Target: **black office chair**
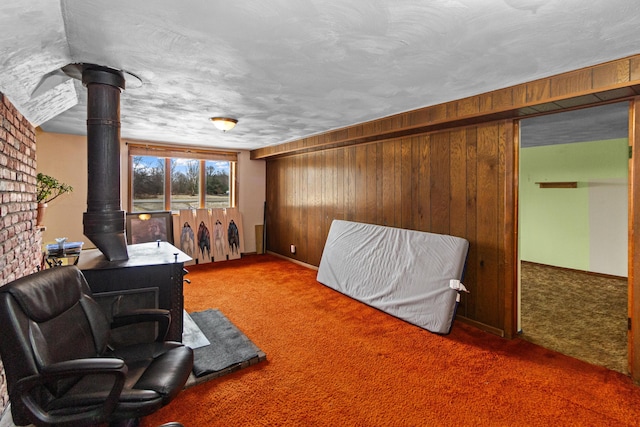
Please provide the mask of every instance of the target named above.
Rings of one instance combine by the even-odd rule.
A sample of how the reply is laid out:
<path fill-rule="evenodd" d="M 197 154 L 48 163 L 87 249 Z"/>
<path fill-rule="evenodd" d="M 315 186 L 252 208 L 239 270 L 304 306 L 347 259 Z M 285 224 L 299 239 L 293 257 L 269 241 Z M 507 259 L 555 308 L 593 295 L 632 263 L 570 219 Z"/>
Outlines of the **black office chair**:
<path fill-rule="evenodd" d="M 163 341 L 170 322 L 169 312 L 165 310 L 144 310 L 131 315 L 115 318 L 111 324 L 94 298 L 80 270 L 74 266 L 64 266 L 41 271 L 0 287 L 0 355 L 5 369 L 13 421 L 20 426 L 32 423 L 38 426 L 87 426 L 105 423 L 113 425 L 132 425 L 132 420 L 153 413 L 171 401 L 184 386 L 192 369 L 193 351 L 179 342 Z M 141 321 L 154 321 L 159 323 L 157 340 L 153 342 L 131 344 L 115 349 L 109 344 L 110 328 Z"/>

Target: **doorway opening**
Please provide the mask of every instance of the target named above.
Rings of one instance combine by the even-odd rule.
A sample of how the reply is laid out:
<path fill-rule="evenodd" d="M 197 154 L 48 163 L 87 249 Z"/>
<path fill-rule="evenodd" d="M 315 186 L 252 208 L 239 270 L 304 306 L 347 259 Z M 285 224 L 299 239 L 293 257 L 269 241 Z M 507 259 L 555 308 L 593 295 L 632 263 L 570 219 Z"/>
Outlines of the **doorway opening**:
<path fill-rule="evenodd" d="M 628 374 L 627 326 L 628 310 L 628 165 L 628 102 L 624 102 L 521 120 L 520 124 L 519 171 L 519 246 L 518 327 L 523 339 L 590 363 Z"/>

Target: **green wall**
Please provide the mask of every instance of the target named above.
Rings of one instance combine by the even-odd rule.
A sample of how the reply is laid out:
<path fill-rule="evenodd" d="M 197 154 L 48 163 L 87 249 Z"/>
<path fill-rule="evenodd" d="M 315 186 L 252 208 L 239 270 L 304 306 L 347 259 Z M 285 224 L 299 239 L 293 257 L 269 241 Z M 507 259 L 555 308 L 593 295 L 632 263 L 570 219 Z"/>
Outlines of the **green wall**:
<path fill-rule="evenodd" d="M 601 199 L 596 203 L 589 198 L 596 194 L 589 190 L 597 186 L 608 185 L 625 186 L 628 178 L 628 139 L 623 139 L 542 146 L 520 149 L 519 209 L 520 217 L 520 260 L 582 270 L 591 271 L 591 260 L 598 256 L 599 246 L 604 251 L 610 251 L 606 242 L 594 242 L 591 235 L 608 233 L 594 233 L 594 227 L 611 227 L 610 223 L 594 225 L 593 217 L 600 218 L 607 209 L 621 210 L 620 203 L 626 204 L 626 200 L 614 200 L 603 203 Z M 541 189 L 535 182 L 569 182 L 578 181 L 578 189 Z M 627 246 L 618 249 L 619 244 L 615 242 L 615 250 L 621 251 L 616 257 L 626 257 Z M 619 220 L 615 222 L 618 229 L 608 234 L 626 232 L 620 228 Z M 612 197 L 620 198 L 620 187 L 615 192 L 611 190 Z"/>

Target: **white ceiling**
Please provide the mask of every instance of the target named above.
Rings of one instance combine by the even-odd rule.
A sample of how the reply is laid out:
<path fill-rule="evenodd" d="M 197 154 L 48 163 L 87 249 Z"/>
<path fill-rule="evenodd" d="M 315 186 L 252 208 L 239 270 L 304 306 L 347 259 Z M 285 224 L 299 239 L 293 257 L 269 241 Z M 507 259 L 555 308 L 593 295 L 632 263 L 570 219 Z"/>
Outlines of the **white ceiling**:
<path fill-rule="evenodd" d="M 3 0 L 0 7 L 0 89 L 32 123 L 50 132 L 86 134 L 86 91 L 77 80 L 70 80 L 56 71 L 70 63 L 93 63 L 127 71 L 141 78 L 143 87 L 126 89 L 121 96 L 121 134 L 124 138 L 236 149 L 252 149 L 280 143 L 413 109 L 449 101 L 640 53 L 640 13 L 637 0 L 238 0 L 232 2 L 219 0 Z M 227 134 L 216 130 L 207 118 L 220 115 L 236 117 L 240 124 Z"/>

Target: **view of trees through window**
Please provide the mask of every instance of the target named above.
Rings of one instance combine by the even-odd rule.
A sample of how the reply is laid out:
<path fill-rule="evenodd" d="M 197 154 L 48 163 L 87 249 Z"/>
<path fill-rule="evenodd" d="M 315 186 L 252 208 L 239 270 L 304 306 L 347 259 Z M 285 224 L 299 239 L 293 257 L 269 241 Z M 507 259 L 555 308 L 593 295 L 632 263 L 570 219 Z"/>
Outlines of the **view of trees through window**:
<path fill-rule="evenodd" d="M 149 211 L 160 211 L 164 210 L 164 191 L 165 165 L 164 158 L 153 157 L 149 156 L 133 156 L 133 186 L 133 202 L 132 204 L 134 212 Z"/>
<path fill-rule="evenodd" d="M 199 194 L 200 161 L 193 159 L 178 159 L 170 158 L 171 175 L 171 210 L 190 209 L 194 209 L 199 208 L 200 199 Z"/>
<path fill-rule="evenodd" d="M 168 210 L 165 204 L 165 183 L 169 179 L 170 185 L 169 209 L 175 211 L 182 209 L 213 208 L 225 208 L 231 206 L 230 193 L 230 161 L 223 161 L 171 158 L 167 164 L 166 158 L 150 156 L 132 156 L 132 212 Z M 205 185 L 200 185 L 203 177 Z M 205 201 L 201 207 L 201 200 Z"/>
<path fill-rule="evenodd" d="M 231 206 L 230 195 L 230 163 L 226 161 L 205 161 L 206 190 L 205 188 L 205 204 L 204 208 L 225 208 Z"/>

